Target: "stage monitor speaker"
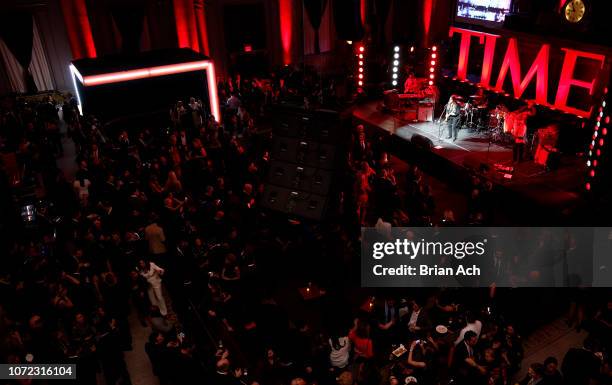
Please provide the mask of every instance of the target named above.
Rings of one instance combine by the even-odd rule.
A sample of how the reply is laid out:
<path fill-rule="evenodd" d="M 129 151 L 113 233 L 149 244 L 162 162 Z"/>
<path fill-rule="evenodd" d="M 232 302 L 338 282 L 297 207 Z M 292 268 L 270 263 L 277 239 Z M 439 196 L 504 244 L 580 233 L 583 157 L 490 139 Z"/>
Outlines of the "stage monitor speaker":
<path fill-rule="evenodd" d="M 429 103 L 423 103 L 419 105 L 418 114 L 418 121 L 421 122 L 432 122 L 433 120 L 433 104 Z"/>
<path fill-rule="evenodd" d="M 335 147 L 330 144 L 321 143 L 310 140 L 304 140 L 292 138 L 279 137 L 275 137 L 273 141 L 271 155 L 273 160 L 284 161 L 317 168 L 321 168 L 330 170 L 334 168 L 335 156 Z"/>
<path fill-rule="evenodd" d="M 344 131 L 339 123 L 339 114 L 335 111 L 321 109 L 313 111 L 305 111 L 293 112 L 290 110 L 277 109 L 272 115 L 273 119 L 272 125 L 274 134 L 279 136 L 304 139 L 311 141 L 336 144 L 342 137 Z"/>
<path fill-rule="evenodd" d="M 410 140 L 413 145 L 418 148 L 426 150 L 430 150 L 434 147 L 433 143 L 430 139 L 419 134 L 414 134 L 411 138 Z"/>
<path fill-rule="evenodd" d="M 324 216 L 327 204 L 327 197 L 319 195 L 272 185 L 266 185 L 260 201 L 260 205 L 265 208 L 286 214 L 298 216 L 314 220 L 321 220 Z"/>
<path fill-rule="evenodd" d="M 272 161 L 270 165 L 269 172 L 268 182 L 274 185 L 307 192 L 311 192 L 322 195 L 327 195 L 329 191 L 333 178 L 332 172 L 328 170 L 319 169 L 307 166 L 302 166 L 291 163 L 276 161 Z"/>

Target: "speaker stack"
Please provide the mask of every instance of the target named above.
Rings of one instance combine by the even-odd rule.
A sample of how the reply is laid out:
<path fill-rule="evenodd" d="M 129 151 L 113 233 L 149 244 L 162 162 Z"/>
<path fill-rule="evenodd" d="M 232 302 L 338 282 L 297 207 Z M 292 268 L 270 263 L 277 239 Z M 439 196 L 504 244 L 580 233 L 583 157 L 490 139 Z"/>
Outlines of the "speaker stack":
<path fill-rule="evenodd" d="M 307 111 L 285 107 L 278 107 L 272 112 L 273 120 L 273 138 L 270 167 L 260 206 L 279 212 L 318 221 L 324 219 L 330 202 L 330 194 L 334 187 L 334 171 L 338 157 L 338 144 L 341 138 L 341 125 L 337 112 L 324 110 Z"/>

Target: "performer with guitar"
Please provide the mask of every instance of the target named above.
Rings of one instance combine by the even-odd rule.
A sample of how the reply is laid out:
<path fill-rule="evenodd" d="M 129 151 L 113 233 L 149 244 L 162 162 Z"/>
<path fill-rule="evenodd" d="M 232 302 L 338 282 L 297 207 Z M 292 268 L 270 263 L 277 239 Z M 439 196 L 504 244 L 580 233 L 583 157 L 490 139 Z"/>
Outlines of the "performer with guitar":
<path fill-rule="evenodd" d="M 460 110 L 462 106 L 457 95 L 451 95 L 448 102 L 446 106 L 445 122 L 447 123 L 448 127 L 448 135 L 447 139 L 453 139 L 453 141 L 456 141 L 458 136 L 460 117 Z"/>

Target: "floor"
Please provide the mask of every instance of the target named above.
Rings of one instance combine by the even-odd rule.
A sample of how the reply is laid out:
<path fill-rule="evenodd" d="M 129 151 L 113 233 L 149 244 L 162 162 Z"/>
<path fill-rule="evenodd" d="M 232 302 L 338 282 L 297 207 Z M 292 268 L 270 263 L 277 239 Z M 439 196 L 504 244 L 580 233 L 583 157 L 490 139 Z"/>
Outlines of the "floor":
<path fill-rule="evenodd" d="M 517 376 L 517 379 L 522 379 L 526 374 L 529 365 L 537 362 L 542 363 L 546 358 L 551 356 L 556 358 L 560 366 L 566 352 L 571 348 L 580 347 L 588 334 L 584 331 L 578 332 L 574 329 L 568 327 L 564 319 L 560 318 L 538 329 L 523 341 L 523 345 L 525 353 L 523 363 L 520 371 Z"/>

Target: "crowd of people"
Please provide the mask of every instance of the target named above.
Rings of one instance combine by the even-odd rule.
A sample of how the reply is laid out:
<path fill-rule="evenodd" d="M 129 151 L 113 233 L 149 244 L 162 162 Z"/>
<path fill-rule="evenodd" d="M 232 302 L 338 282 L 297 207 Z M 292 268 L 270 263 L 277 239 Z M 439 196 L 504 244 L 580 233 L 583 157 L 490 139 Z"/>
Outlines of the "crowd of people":
<path fill-rule="evenodd" d="M 2 162 L 2 245 L 7 251 L 2 259 L 0 306 L 0 354 L 8 363 L 77 363 L 78 383 L 97 384 L 101 374 L 106 384 L 130 384 L 124 352 L 132 349 L 130 314 L 152 331 L 144 349 L 161 384 L 194 383 L 284 385 L 329 384 L 510 384 L 521 368 L 523 352 L 519 332 L 494 295 L 477 291 L 433 290 L 372 297 L 355 287 L 353 278 L 358 271 L 359 225 L 426 225 L 479 224 L 490 219 L 492 184 L 474 178 L 465 219 L 443 206 L 418 166 L 409 166 L 406 175 L 397 175 L 388 147 L 376 137 L 368 137 L 365 127 L 356 125 L 341 176 L 342 186 L 337 193 L 342 204 L 329 223 L 316 224 L 275 215 L 258 206 L 270 162 L 270 133 L 259 125 L 266 117 L 266 106 L 287 98 L 302 100 L 306 109 L 335 98 L 333 82 L 323 82 L 296 70 L 272 76 L 269 81 L 236 77 L 219 83 L 224 123 L 216 122 L 197 98 L 182 100 L 170 108 L 166 124 L 130 124 L 129 129 L 110 127 L 92 116 L 80 117 L 75 99 L 68 96 L 60 109 L 51 99 L 43 103 L 22 103 L 8 97 L 2 105 L 0 132 L 2 152 L 15 155 L 14 163 L 8 155 Z M 554 356 L 530 367 L 526 385 L 610 383 L 609 355 L 601 341 L 610 341 L 610 304 L 593 315 L 585 314 L 579 324 L 597 325 L 583 348 L 570 351 L 563 362 L 561 377 Z M 328 290 L 317 317 L 296 316 L 284 295 L 306 276 Z M 76 171 L 62 169 L 58 162 L 63 152 L 60 128 L 64 126 L 76 149 Z"/>

